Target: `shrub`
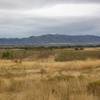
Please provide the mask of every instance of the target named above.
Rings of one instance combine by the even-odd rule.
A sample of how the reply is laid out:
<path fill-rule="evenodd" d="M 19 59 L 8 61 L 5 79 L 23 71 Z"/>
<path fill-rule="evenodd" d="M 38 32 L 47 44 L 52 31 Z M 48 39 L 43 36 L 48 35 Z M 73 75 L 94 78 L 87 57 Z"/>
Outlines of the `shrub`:
<path fill-rule="evenodd" d="M 80 49 L 76 47 L 75 50 L 79 50 Z"/>
<path fill-rule="evenodd" d="M 80 50 L 84 50 L 83 46 L 82 48 L 81 46 Z"/>
<path fill-rule="evenodd" d="M 12 59 L 13 57 L 13 53 L 8 51 L 4 52 L 3 51 L 2 58 L 5 59 Z"/>
<path fill-rule="evenodd" d="M 84 50 L 84 48 L 82 47 L 78 48 L 78 47 L 75 48 L 76 52 L 78 50 Z"/>

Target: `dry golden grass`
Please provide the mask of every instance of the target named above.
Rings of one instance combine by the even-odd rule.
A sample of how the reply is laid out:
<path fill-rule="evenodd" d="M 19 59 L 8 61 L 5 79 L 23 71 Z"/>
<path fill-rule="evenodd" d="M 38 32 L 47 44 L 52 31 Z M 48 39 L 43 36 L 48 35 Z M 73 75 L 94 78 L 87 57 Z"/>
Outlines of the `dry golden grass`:
<path fill-rule="evenodd" d="M 81 70 L 85 69 L 94 68 L 100 67 L 100 60 L 94 59 L 96 60 L 87 59 L 89 60 L 81 61 L 82 60 L 78 61 L 79 60 L 73 61 L 62 62 L 48 61 L 49 62 L 45 61 L 43 62 L 39 61 L 41 62 L 37 61 L 24 61 L 21 63 L 16 63 L 11 60 L 0 60 L 0 69 L 2 67 L 6 68 L 10 68 L 17 67 L 18 69 L 23 68 L 48 68 L 49 70 L 53 70 L 58 68 L 58 69 L 62 68 L 60 69 L 65 68 L 67 70 L 79 70 L 83 69 Z"/>
<path fill-rule="evenodd" d="M 94 60 L 90 59 L 83 61 L 74 61 L 60 62 L 56 62 L 49 59 L 47 62 L 47 60 L 41 61 L 22 61 L 22 63 L 15 63 L 14 61 L 10 60 L 0 60 L 0 100 L 100 100 L 100 96 L 97 96 L 92 93 L 89 93 L 87 89 L 88 84 L 95 81 L 100 80 L 100 60 Z"/>

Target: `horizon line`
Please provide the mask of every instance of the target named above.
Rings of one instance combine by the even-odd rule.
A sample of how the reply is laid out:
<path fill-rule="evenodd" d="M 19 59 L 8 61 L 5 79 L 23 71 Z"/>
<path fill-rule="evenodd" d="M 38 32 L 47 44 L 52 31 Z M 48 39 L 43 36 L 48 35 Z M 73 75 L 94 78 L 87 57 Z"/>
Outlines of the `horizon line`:
<path fill-rule="evenodd" d="M 56 34 L 46 34 L 36 35 L 32 35 L 24 37 L 0 37 L 0 39 L 21 39 L 34 37 L 38 37 L 43 36 L 50 35 L 54 36 L 52 35 L 58 35 L 71 36 L 95 36 L 100 37 L 100 35 L 87 34 L 82 35 L 84 34 L 81 35 L 79 34 L 74 35 L 76 34 L 67 35 L 69 34 L 60 34 L 54 33 Z"/>

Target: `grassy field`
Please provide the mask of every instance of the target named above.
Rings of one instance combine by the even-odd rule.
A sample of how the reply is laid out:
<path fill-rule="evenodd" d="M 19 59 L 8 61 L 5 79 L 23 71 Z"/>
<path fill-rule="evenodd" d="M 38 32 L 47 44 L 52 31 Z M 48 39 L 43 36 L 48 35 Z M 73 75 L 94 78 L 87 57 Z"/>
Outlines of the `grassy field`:
<path fill-rule="evenodd" d="M 24 49 L 6 49 L 8 50 L 2 49 L 0 51 L 0 100 L 100 100 L 100 49 L 98 48 L 85 48 L 84 50 L 68 49 L 64 49 L 29 49 L 28 50 Z"/>

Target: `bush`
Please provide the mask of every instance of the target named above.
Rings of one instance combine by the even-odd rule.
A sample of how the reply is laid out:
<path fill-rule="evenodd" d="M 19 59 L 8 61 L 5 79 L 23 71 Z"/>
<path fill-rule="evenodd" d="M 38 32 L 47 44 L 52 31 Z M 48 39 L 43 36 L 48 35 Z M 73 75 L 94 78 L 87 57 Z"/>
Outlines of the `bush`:
<path fill-rule="evenodd" d="M 13 53 L 8 51 L 4 52 L 3 51 L 2 58 L 5 59 L 12 59 L 13 57 Z"/>
<path fill-rule="evenodd" d="M 79 48 L 75 48 L 75 50 L 79 50 Z"/>
<path fill-rule="evenodd" d="M 84 50 L 84 48 L 82 47 L 78 48 L 78 47 L 75 48 L 76 52 L 78 50 Z"/>

